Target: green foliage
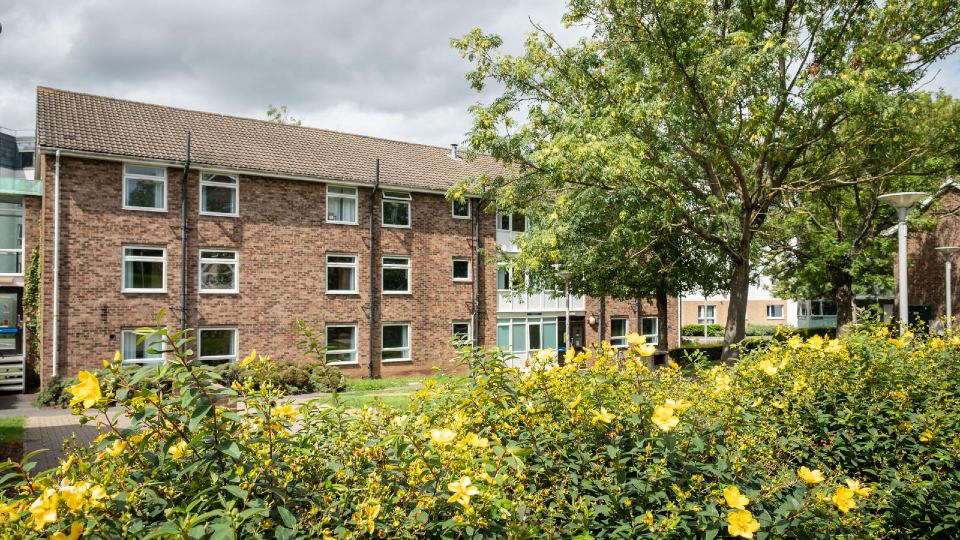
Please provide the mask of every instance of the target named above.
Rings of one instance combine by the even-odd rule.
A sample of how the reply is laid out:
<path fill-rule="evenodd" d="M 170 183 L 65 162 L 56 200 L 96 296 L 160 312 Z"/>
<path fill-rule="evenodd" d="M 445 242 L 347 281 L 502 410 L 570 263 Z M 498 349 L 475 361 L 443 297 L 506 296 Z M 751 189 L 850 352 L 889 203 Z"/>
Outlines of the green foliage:
<path fill-rule="evenodd" d="M 74 378 L 65 378 L 61 377 L 49 380 L 46 384 L 37 394 L 34 401 L 35 406 L 39 408 L 46 407 L 56 407 L 67 408 L 71 396 L 65 390 L 70 386 L 75 385 L 78 381 Z"/>
<path fill-rule="evenodd" d="M 25 278 L 23 300 L 23 306 L 27 339 L 27 346 L 28 364 L 32 364 L 36 375 L 40 375 L 40 351 L 41 315 L 40 291 L 42 280 L 42 257 L 41 246 L 39 242 L 31 251 L 29 264 Z"/>
<path fill-rule="evenodd" d="M 288 115 L 287 105 L 282 105 L 276 106 L 272 104 L 269 104 L 266 112 L 268 121 L 280 124 L 284 124 L 298 126 L 302 125 L 301 120 Z"/>
<path fill-rule="evenodd" d="M 215 367 L 215 371 L 220 375 L 224 384 L 229 385 L 235 382 L 243 382 L 251 377 L 253 387 L 258 388 L 262 385 L 269 385 L 281 390 L 286 394 L 299 394 L 319 392 L 333 392 L 343 390 L 345 386 L 345 378 L 343 374 L 338 368 L 321 363 L 311 362 L 294 362 L 282 360 L 276 361 L 270 360 L 263 367 L 256 370 L 234 363 L 221 364 Z"/>
<path fill-rule="evenodd" d="M 681 329 L 681 336 L 704 336 L 704 325 L 698 324 L 693 324 L 689 325 L 683 325 Z M 707 337 L 719 337 L 723 336 L 724 326 L 719 324 L 709 324 L 706 329 L 707 333 Z"/>

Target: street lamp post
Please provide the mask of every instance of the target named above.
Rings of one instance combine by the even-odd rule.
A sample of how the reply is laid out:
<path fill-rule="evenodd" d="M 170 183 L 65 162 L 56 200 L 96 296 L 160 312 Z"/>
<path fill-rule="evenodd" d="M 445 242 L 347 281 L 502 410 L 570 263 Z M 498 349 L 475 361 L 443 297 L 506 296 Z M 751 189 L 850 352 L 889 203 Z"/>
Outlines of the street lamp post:
<path fill-rule="evenodd" d="M 952 260 L 956 253 L 960 251 L 960 247 L 956 246 L 944 246 L 935 248 L 943 255 L 945 262 L 945 287 L 946 303 L 945 307 L 946 311 L 946 328 L 948 332 L 952 329 Z"/>
<path fill-rule="evenodd" d="M 897 281 L 899 288 L 899 315 L 901 332 L 906 331 L 909 323 L 907 273 L 907 230 L 906 219 L 909 209 L 918 202 L 926 198 L 928 194 L 921 192 L 900 192 L 880 195 L 877 199 L 891 205 L 897 210 L 898 216 L 898 274 Z"/>

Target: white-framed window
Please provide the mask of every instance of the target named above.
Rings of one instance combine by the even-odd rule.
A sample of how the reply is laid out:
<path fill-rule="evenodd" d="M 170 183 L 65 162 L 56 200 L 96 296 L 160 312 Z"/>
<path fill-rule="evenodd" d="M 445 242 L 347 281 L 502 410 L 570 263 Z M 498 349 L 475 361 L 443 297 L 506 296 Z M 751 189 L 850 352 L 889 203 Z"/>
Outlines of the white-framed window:
<path fill-rule="evenodd" d="M 410 285 L 411 281 L 410 278 L 411 266 L 409 257 L 382 257 L 382 290 L 384 294 L 403 294 L 411 292 Z"/>
<path fill-rule="evenodd" d="M 712 305 L 698 305 L 698 320 L 697 324 L 702 325 L 709 325 L 716 324 L 716 306 Z"/>
<path fill-rule="evenodd" d="M 0 201 L 0 275 L 22 275 L 24 266 L 23 257 L 24 230 L 23 217 L 23 205 L 22 200 Z"/>
<path fill-rule="evenodd" d="M 411 224 L 411 197 L 410 193 L 404 192 L 384 191 L 382 195 L 382 225 L 386 227 L 410 228 Z"/>
<path fill-rule="evenodd" d="M 123 165 L 123 209 L 162 212 L 167 211 L 167 176 L 165 167 L 159 167 L 128 163 Z"/>
<path fill-rule="evenodd" d="M 327 279 L 326 294 L 357 294 L 357 256 L 345 254 L 328 254 L 326 257 L 326 271 Z"/>
<path fill-rule="evenodd" d="M 161 293 L 166 292 L 166 249 L 162 247 L 148 246 L 123 246 L 122 251 L 122 292 L 133 293 Z"/>
<path fill-rule="evenodd" d="M 806 303 L 802 300 L 798 305 L 797 310 L 797 314 L 799 319 L 806 319 L 808 315 L 808 311 Z"/>
<path fill-rule="evenodd" d="M 641 319 L 641 333 L 646 339 L 646 343 L 657 345 L 659 332 L 658 334 L 659 319 L 656 317 L 645 317 Z"/>
<path fill-rule="evenodd" d="M 834 302 L 826 300 L 813 300 L 811 303 L 811 313 L 813 318 L 819 319 L 825 317 L 831 317 L 836 316 L 837 312 L 836 304 Z"/>
<path fill-rule="evenodd" d="M 464 339 L 471 343 L 473 339 L 472 332 L 472 323 L 469 321 L 460 321 L 452 321 L 452 338 L 456 340 Z"/>
<path fill-rule="evenodd" d="M 383 363 L 411 361 L 410 346 L 410 335 L 408 323 L 382 324 L 381 341 L 381 359 Z"/>
<path fill-rule="evenodd" d="M 198 356 L 201 361 L 214 362 L 231 362 L 236 361 L 237 357 L 238 343 L 238 330 L 234 327 L 205 327 L 198 330 L 198 341 L 197 346 L 198 352 Z"/>
<path fill-rule="evenodd" d="M 239 215 L 239 176 L 220 173 L 205 172 L 201 173 L 200 186 L 200 215 L 236 217 Z"/>
<path fill-rule="evenodd" d="M 610 331 L 610 345 L 614 347 L 626 347 L 627 345 L 626 337 L 628 333 L 628 319 L 623 317 L 611 318 Z"/>
<path fill-rule="evenodd" d="M 465 198 L 461 201 L 454 199 L 451 203 L 452 208 L 451 211 L 453 219 L 471 219 L 471 207 L 469 199 Z"/>
<path fill-rule="evenodd" d="M 497 214 L 497 228 L 502 231 L 517 232 L 525 232 L 528 225 L 526 217 L 518 214 Z"/>
<path fill-rule="evenodd" d="M 325 355 L 328 364 L 333 365 L 346 365 L 357 364 L 357 326 L 350 324 L 328 324 L 325 331 L 327 348 Z"/>
<path fill-rule="evenodd" d="M 238 252 L 234 250 L 199 249 L 199 293 L 238 293 Z"/>
<path fill-rule="evenodd" d="M 784 306 L 781 304 L 766 305 L 766 315 L 768 319 L 784 319 Z"/>
<path fill-rule="evenodd" d="M 131 329 L 121 330 L 121 358 L 123 363 L 154 363 L 163 361 L 164 357 L 163 351 L 164 345 L 163 337 L 155 334 L 144 336 L 137 334 L 135 330 Z"/>
<path fill-rule="evenodd" d="M 327 184 L 326 189 L 326 221 L 329 223 L 357 225 L 357 189 L 354 187 L 348 187 L 332 185 Z"/>
<path fill-rule="evenodd" d="M 471 270 L 471 260 L 468 258 L 452 258 L 452 271 L 453 281 L 467 282 L 472 281 Z"/>
<path fill-rule="evenodd" d="M 524 358 L 528 355 L 532 355 L 542 348 L 554 349 L 561 345 L 558 334 L 558 325 L 562 326 L 562 322 L 555 317 L 531 317 L 527 318 L 497 319 L 497 347 L 502 350 L 510 352 L 519 358 Z"/>

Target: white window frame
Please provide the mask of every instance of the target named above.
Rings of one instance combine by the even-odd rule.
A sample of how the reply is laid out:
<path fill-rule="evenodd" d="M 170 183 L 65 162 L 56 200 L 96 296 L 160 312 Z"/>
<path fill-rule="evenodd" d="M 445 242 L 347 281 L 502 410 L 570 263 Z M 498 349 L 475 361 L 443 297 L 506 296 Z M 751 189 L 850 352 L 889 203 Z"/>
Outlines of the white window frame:
<path fill-rule="evenodd" d="M 766 307 L 766 318 L 772 320 L 780 320 L 784 319 L 785 307 L 783 304 L 768 304 Z M 771 308 L 780 308 L 780 316 L 771 316 Z"/>
<path fill-rule="evenodd" d="M 470 258 L 462 257 L 453 257 L 451 264 L 452 279 L 456 282 L 472 282 L 472 262 Z M 467 278 L 460 278 L 456 277 L 455 272 L 455 267 L 457 262 L 467 262 Z"/>
<path fill-rule="evenodd" d="M 168 208 L 168 192 L 167 171 L 166 167 L 152 165 L 132 162 L 123 163 L 122 176 L 122 187 L 121 197 L 122 209 L 127 210 L 155 212 L 167 212 Z M 127 190 L 126 187 L 128 180 L 141 180 L 157 182 L 161 183 L 163 192 L 162 199 L 162 207 L 158 208 L 128 205 L 126 199 Z M 127 172 L 127 168 L 132 165 L 135 166 L 156 168 L 162 171 L 162 177 L 136 174 Z"/>
<path fill-rule="evenodd" d="M 359 215 L 358 196 L 358 192 L 357 188 L 353 186 L 349 186 L 333 184 L 327 184 L 326 187 L 325 213 L 326 223 L 344 225 L 357 225 Z M 353 201 L 354 209 L 354 221 L 347 221 L 333 220 L 329 219 L 329 211 L 331 198 L 349 199 Z M 329 192 L 331 187 L 343 189 L 352 189 L 354 194 L 334 193 Z"/>
<path fill-rule="evenodd" d="M 327 253 L 325 257 L 324 286 L 326 294 L 331 295 L 349 295 L 358 293 L 358 287 L 359 275 L 358 271 L 359 265 L 359 257 L 357 254 L 341 253 Z M 329 290 L 329 276 L 328 272 L 331 267 L 348 268 L 352 268 L 354 277 L 353 282 L 353 290 Z M 329 257 L 353 257 L 354 263 L 338 262 L 331 262 Z"/>
<path fill-rule="evenodd" d="M 453 219 L 458 219 L 467 220 L 471 219 L 472 215 L 471 202 L 469 198 L 465 198 L 464 201 L 466 205 L 467 211 L 466 215 L 458 215 L 456 212 L 456 207 L 457 201 L 452 199 L 451 203 L 451 215 Z"/>
<path fill-rule="evenodd" d="M 125 245 L 121 247 L 121 292 L 126 293 L 149 294 L 162 294 L 167 292 L 167 250 L 165 246 L 135 245 Z M 159 259 L 163 266 L 163 285 L 160 289 L 126 288 L 126 274 L 127 270 L 126 265 L 127 261 L 135 262 L 139 261 L 146 262 L 157 262 Z M 154 257 L 138 256 L 127 257 L 126 253 L 128 249 L 146 249 L 161 250 L 163 254 L 161 258 Z"/>
<path fill-rule="evenodd" d="M 200 248 L 198 251 L 198 291 L 202 294 L 238 294 L 239 290 L 239 252 L 234 249 L 206 248 Z M 218 289 L 204 288 L 202 277 L 204 264 L 221 264 L 233 266 L 233 287 L 230 289 Z M 203 258 L 203 252 L 208 252 L 233 253 L 233 259 Z"/>
<path fill-rule="evenodd" d="M 504 232 L 508 232 L 516 234 L 521 234 L 529 230 L 530 222 L 526 216 L 521 216 L 524 221 L 524 231 L 517 231 L 513 230 L 515 218 L 519 216 L 513 213 L 507 214 L 496 213 L 496 230 Z M 505 229 L 501 227 L 501 220 L 503 217 L 507 217 L 509 221 L 509 227 Z"/>
<path fill-rule="evenodd" d="M 200 171 L 199 194 L 199 214 L 203 216 L 224 217 L 239 217 L 239 206 L 240 198 L 239 191 L 240 187 L 239 174 L 214 171 Z M 233 213 L 210 212 L 204 210 L 204 187 L 208 186 L 233 188 L 235 192 L 235 207 Z M 223 176 L 232 178 L 235 182 L 232 186 L 228 184 L 217 182 L 210 182 L 204 178 L 208 176 Z"/>
<path fill-rule="evenodd" d="M 455 325 L 467 325 L 467 342 L 472 344 L 473 340 L 473 326 L 472 321 L 468 320 L 453 320 L 451 323 L 451 339 L 456 339 L 457 335 L 455 331 Z"/>
<path fill-rule="evenodd" d="M 716 306 L 712 304 L 699 304 L 697 307 L 697 325 L 711 325 L 716 324 Z M 712 311 L 712 315 L 708 317 L 706 314 L 707 311 Z"/>
<path fill-rule="evenodd" d="M 412 197 L 409 192 L 395 191 L 383 191 L 381 197 L 381 223 L 382 227 L 391 228 L 412 228 Z M 384 220 L 386 215 L 385 206 L 387 202 L 394 204 L 406 204 L 408 209 L 408 224 L 404 225 L 387 224 Z"/>
<path fill-rule="evenodd" d="M 640 329 L 643 333 L 643 323 L 646 321 L 653 321 L 653 334 L 644 333 L 640 334 L 646 338 L 646 343 L 658 345 L 659 331 L 659 317 L 643 317 L 641 320 L 641 325 Z"/>
<path fill-rule="evenodd" d="M 412 290 L 412 261 L 410 256 L 383 256 L 381 259 L 381 278 L 380 285 L 382 295 L 400 295 L 411 294 Z M 385 289 L 385 283 L 384 272 L 388 269 L 405 269 L 407 276 L 407 289 L 403 291 L 389 291 Z M 388 259 L 406 259 L 406 264 L 389 263 L 384 262 Z"/>
<path fill-rule="evenodd" d="M 0 273 L 0 276 L 23 276 L 26 265 L 24 250 L 25 237 L 24 206 L 23 198 L 21 199 L 19 209 L 0 209 L 0 214 L 14 216 L 18 216 L 20 219 L 19 224 L 20 248 L 8 248 L 0 249 L 0 253 L 15 253 L 19 254 L 20 268 L 20 272 L 8 273 Z"/>
<path fill-rule="evenodd" d="M 358 342 L 358 324 L 326 324 L 324 334 L 325 344 L 329 345 L 327 341 L 330 328 L 351 328 L 353 331 L 353 349 L 342 349 L 333 351 L 327 350 L 325 357 L 329 354 L 352 354 L 352 360 L 344 361 L 326 361 L 327 365 L 336 366 L 342 366 L 359 365 L 357 346 Z"/>
<path fill-rule="evenodd" d="M 513 279 L 513 272 L 512 268 L 509 264 L 505 263 L 499 263 L 497 266 L 497 292 L 509 292 L 514 290 L 513 287 L 514 284 Z M 502 270 L 505 274 L 507 279 L 507 284 L 511 287 L 506 289 L 500 288 L 499 274 Z"/>
<path fill-rule="evenodd" d="M 609 342 L 612 347 L 617 348 L 624 348 L 628 346 L 626 336 L 630 333 L 629 326 L 629 317 L 611 317 L 610 326 L 610 337 Z M 624 332 L 622 336 L 614 336 L 613 333 L 614 321 L 624 321 Z"/>
<path fill-rule="evenodd" d="M 166 359 L 166 353 L 161 352 L 159 358 L 143 359 L 130 359 L 125 356 L 125 336 L 132 334 L 139 340 L 141 336 L 137 334 L 135 329 L 121 329 L 120 334 L 120 340 L 121 362 L 125 364 L 140 364 L 144 365 L 153 364 L 158 364 L 163 363 Z M 164 341 L 163 337 L 159 336 L 161 345 L 163 345 Z"/>
<path fill-rule="evenodd" d="M 209 326 L 198 328 L 197 335 L 197 358 L 201 361 L 211 361 L 226 360 L 236 362 L 239 352 L 239 331 L 237 327 L 233 326 Z M 228 330 L 233 332 L 233 345 L 234 355 L 229 355 L 201 356 L 203 333 L 206 331 L 218 331 L 220 330 Z"/>
<path fill-rule="evenodd" d="M 381 339 L 380 348 L 381 363 L 387 364 L 390 363 L 412 362 L 412 348 L 411 344 L 412 340 L 410 324 L 405 322 L 401 323 L 385 323 L 381 325 L 381 331 L 380 335 Z M 396 347 L 386 348 L 384 345 L 384 328 L 388 326 L 402 326 L 406 327 L 406 334 L 407 340 L 406 347 Z M 399 358 L 387 359 L 383 358 L 384 351 L 406 351 L 405 357 Z"/>

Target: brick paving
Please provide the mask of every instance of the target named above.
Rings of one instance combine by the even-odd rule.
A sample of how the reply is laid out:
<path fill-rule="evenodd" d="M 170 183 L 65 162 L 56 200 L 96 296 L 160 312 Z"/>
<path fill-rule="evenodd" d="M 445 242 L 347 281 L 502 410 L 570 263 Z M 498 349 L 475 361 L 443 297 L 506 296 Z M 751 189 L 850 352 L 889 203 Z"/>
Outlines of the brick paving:
<path fill-rule="evenodd" d="M 77 417 L 62 410 L 60 415 L 47 415 L 27 416 L 25 427 L 24 454 L 41 449 L 46 450 L 32 459 L 37 463 L 36 472 L 59 466 L 59 460 L 64 456 L 64 443 L 71 447 L 89 446 L 100 433 L 93 421 L 83 426 L 79 422 Z M 129 420 L 121 419 L 118 424 L 125 426 L 129 425 Z"/>

